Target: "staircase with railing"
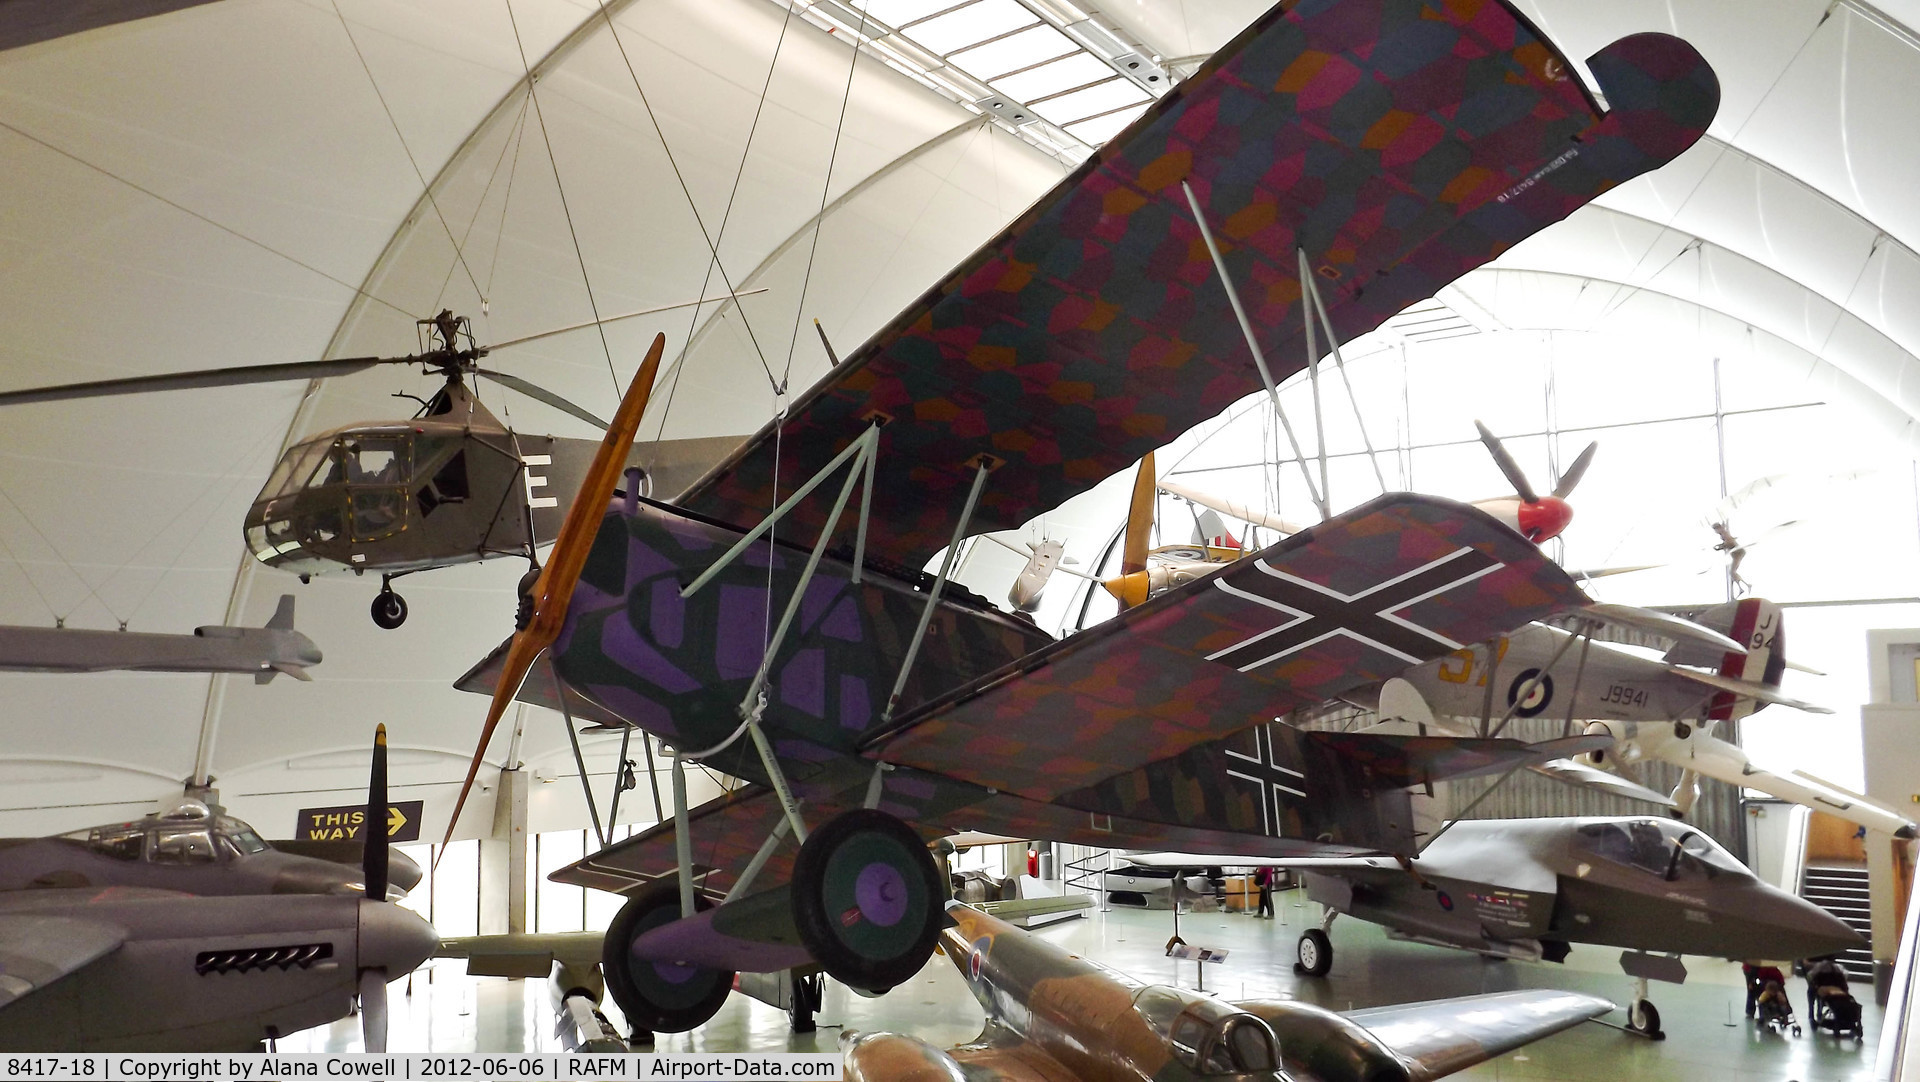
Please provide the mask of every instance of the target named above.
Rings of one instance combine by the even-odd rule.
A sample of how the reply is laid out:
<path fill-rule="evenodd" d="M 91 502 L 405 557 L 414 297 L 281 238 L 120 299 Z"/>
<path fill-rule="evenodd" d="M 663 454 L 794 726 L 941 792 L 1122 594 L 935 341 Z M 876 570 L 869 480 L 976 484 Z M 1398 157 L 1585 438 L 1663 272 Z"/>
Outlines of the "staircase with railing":
<path fill-rule="evenodd" d="M 1837 959 L 1851 981 L 1871 984 L 1873 973 L 1872 935 L 1868 871 L 1863 865 L 1815 865 L 1806 866 L 1800 884 L 1800 895 L 1839 919 L 1868 941 L 1866 945 L 1843 952 Z"/>

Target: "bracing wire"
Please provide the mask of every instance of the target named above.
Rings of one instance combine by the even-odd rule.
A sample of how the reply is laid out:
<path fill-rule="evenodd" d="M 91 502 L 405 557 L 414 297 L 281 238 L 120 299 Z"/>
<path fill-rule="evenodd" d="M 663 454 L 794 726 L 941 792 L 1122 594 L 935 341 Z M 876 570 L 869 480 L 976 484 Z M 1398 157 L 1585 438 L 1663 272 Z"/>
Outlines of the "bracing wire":
<path fill-rule="evenodd" d="M 480 292 L 479 285 L 466 261 L 460 242 L 455 236 L 433 193 L 433 187 L 422 171 L 355 37 L 337 1 L 333 0 L 332 6 L 347 38 L 356 55 L 383 110 L 421 186 L 423 193 L 453 248 L 460 263 L 476 293 Z"/>
<path fill-rule="evenodd" d="M 88 597 L 93 597 L 99 600 L 112 616 L 118 621 L 119 617 L 103 599 L 98 599 L 94 591 L 98 588 L 89 585 L 87 578 L 81 574 L 44 532 L 37 525 L 21 506 L 6 492 L 4 488 L 0 488 L 0 500 L 4 500 L 19 516 L 55 557 L 83 587 L 87 587 L 89 594 L 74 605 L 65 615 L 54 610 L 56 620 L 63 623 L 66 617 L 71 615 L 80 604 L 84 604 Z M 50 609 L 54 608 L 49 604 Z"/>
<path fill-rule="evenodd" d="M 203 214 L 28 132 L 0 118 L 0 127 L 43 148 L 136 191 L 246 243 L 342 287 L 360 297 L 385 307 L 411 320 L 416 318 L 414 314 L 383 298 Z"/>
<path fill-rule="evenodd" d="M 131 621 L 154 595 L 168 574 L 175 570 L 188 551 L 219 520 L 210 514 L 204 516 L 198 529 L 183 543 L 127 614 L 126 621 Z M 231 499 L 240 486 L 249 480 L 249 475 L 239 471 L 241 464 L 261 452 L 279 434 L 275 425 L 265 426 L 260 436 L 234 459 L 227 468 L 232 477 L 221 496 L 222 499 Z M 127 560 L 129 564 L 157 540 L 166 534 L 217 487 L 219 479 L 218 474 L 207 486 L 158 530 L 153 532 L 146 543 Z M 123 565 L 101 583 L 99 589 L 104 590 L 127 565 Z"/>
<path fill-rule="evenodd" d="M 514 141 L 513 159 L 508 172 L 508 176 L 495 233 L 496 239 L 494 250 L 489 262 L 487 287 L 487 295 L 490 296 L 505 238 L 505 225 L 510 204 L 513 186 L 526 130 L 525 117 L 532 98 L 530 94 L 523 102 L 521 115 Z M 483 315 L 485 305 L 483 301 Z"/>
<path fill-rule="evenodd" d="M 63 622 L 63 618 L 38 585 L 25 564 L 6 542 L 3 534 L 0 534 L 0 551 L 5 553 L 9 561 L 18 567 L 29 585 L 58 624 Z"/>
<path fill-rule="evenodd" d="M 833 172 L 846 121 L 852 86 L 860 58 L 860 45 L 868 25 L 868 15 L 865 5 L 861 5 L 861 20 L 851 44 L 849 68 L 822 188 L 819 209 L 815 217 L 807 261 L 785 364 L 779 385 L 785 388 L 790 375 L 800 329 L 805 314 L 804 310 L 820 236 L 823 231 Z"/>
<path fill-rule="evenodd" d="M 494 186 L 498 181 L 509 150 L 514 150 L 514 164 L 517 169 L 518 141 L 523 132 L 529 101 L 523 97 L 522 104 L 514 123 L 488 176 L 488 180 L 463 231 L 460 246 L 456 250 L 456 256 L 471 241 L 474 230 Z M 448 267 L 432 307 L 436 312 L 443 307 L 447 290 L 452 281 L 455 269 L 464 265 L 464 258 L 456 258 Z M 497 267 L 501 234 L 496 233 L 496 241 L 488 278 L 487 291 L 480 294 L 479 300 L 484 312 L 490 297 L 493 269 Z M 510 173 L 506 187 L 510 195 L 512 177 Z M 503 197 L 503 222 L 505 200 Z"/>
<path fill-rule="evenodd" d="M 738 291 L 720 260 L 717 243 L 701 217 L 689 186 L 639 79 L 635 67 L 604 0 L 600 0 L 598 11 L 608 27 L 609 34 L 620 54 L 641 103 L 668 159 L 669 164 L 728 293 L 734 293 Z M 735 305 L 754 351 L 776 395 L 784 394 L 785 388 L 774 376 L 743 307 Z"/>
<path fill-rule="evenodd" d="M 611 357 L 611 351 L 595 297 L 590 275 L 567 198 L 541 105 L 516 18 L 513 12 L 511 0 L 504 0 L 521 60 L 528 94 L 545 146 L 572 244 L 585 286 L 590 309 L 612 381 L 616 398 L 620 395 L 619 379 Z"/>
<path fill-rule="evenodd" d="M 761 92 L 715 237 L 713 250 L 696 297 L 706 297 L 712 275 L 719 265 L 718 246 L 724 239 L 753 143 L 770 91 L 770 87 L 793 15 L 793 8 L 788 6 L 775 45 Z M 697 304 L 691 310 L 688 328 L 677 358 L 655 437 L 656 441 L 663 438 L 666 424 L 698 323 L 701 306 Z"/>

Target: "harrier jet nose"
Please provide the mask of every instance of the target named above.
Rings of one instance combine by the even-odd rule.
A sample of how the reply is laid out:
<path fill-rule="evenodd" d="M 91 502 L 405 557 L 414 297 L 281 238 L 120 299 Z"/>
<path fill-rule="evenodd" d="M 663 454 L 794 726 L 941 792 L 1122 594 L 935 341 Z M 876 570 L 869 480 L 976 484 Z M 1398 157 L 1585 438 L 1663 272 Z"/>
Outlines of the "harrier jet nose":
<path fill-rule="evenodd" d="M 362 969 L 384 969 L 391 979 L 410 972 L 432 956 L 438 948 L 440 940 L 433 926 L 412 911 L 395 904 L 362 900 L 359 904 L 359 936 L 357 966 Z"/>

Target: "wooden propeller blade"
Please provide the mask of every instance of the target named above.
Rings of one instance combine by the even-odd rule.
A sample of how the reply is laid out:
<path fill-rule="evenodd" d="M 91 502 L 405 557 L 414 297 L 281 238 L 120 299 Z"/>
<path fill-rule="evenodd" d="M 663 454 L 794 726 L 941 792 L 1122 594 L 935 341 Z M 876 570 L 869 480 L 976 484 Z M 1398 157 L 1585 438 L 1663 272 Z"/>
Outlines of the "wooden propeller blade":
<path fill-rule="evenodd" d="M 628 389 L 570 507 L 546 563 L 531 590 L 532 612 L 526 626 L 516 633 L 509 646 L 483 729 L 442 842 L 449 843 L 496 727 L 534 662 L 558 637 L 572 595 L 621 472 L 647 405 L 665 345 L 665 335 L 658 333 Z"/>
<path fill-rule="evenodd" d="M 1129 508 L 1122 557 L 1121 571 L 1123 575 L 1144 571 L 1146 567 L 1151 528 L 1154 520 L 1156 493 L 1156 475 L 1153 452 L 1149 452 L 1142 460 L 1138 469 Z"/>

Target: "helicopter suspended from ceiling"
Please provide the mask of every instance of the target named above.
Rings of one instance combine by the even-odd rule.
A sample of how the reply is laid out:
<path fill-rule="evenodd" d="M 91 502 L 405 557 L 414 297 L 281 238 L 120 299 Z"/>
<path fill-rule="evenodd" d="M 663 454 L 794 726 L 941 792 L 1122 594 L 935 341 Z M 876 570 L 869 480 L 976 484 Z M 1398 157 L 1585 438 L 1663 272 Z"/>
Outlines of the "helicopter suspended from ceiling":
<path fill-rule="evenodd" d="M 468 319 L 443 311 L 419 322 L 422 349 L 408 356 L 349 358 L 193 371 L 0 392 L 0 406 L 127 394 L 345 376 L 381 365 L 416 365 L 446 381 L 409 419 L 358 423 L 328 430 L 287 448 L 243 519 L 246 546 L 259 562 L 310 579 L 313 575 L 345 569 L 381 574 L 382 585 L 371 606 L 373 623 L 390 630 L 405 622 L 409 610 L 391 580 L 420 571 L 505 556 L 523 557 L 537 567 L 536 547 L 553 540 L 599 441 L 514 432 L 482 403 L 468 386 L 469 377 L 490 379 L 604 430 L 608 423 L 565 398 L 518 376 L 480 367 L 478 360 L 495 350 L 595 325 L 585 323 L 485 346 L 475 343 Z M 629 465 L 643 467 L 645 489 L 671 496 L 738 444 L 738 437 L 662 441 L 634 449 Z M 753 290 L 613 316 L 600 324 L 765 291 Z"/>

